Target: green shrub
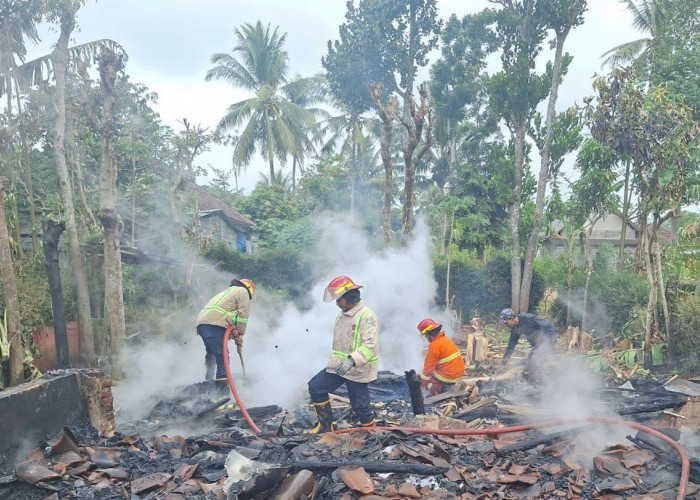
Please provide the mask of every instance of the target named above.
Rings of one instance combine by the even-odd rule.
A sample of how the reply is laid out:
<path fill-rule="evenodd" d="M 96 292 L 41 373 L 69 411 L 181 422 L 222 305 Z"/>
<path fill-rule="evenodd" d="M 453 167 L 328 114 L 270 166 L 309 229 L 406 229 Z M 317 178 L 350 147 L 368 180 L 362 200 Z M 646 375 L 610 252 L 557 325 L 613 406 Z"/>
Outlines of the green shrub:
<path fill-rule="evenodd" d="M 671 302 L 672 331 L 669 348 L 669 356 L 679 367 L 690 370 L 700 369 L 700 298 L 697 294 L 679 293 Z"/>
<path fill-rule="evenodd" d="M 452 308 L 457 310 L 464 318 L 469 318 L 477 314 L 482 315 L 497 314 L 500 310 L 511 305 L 511 285 L 510 260 L 502 255 L 495 256 L 486 262 L 482 262 L 474 256 L 462 252 L 451 264 L 450 275 L 450 295 L 454 298 L 452 302 Z M 447 264 L 445 257 L 439 256 L 435 258 L 434 267 L 435 278 L 438 284 L 438 296 L 436 300 L 438 304 L 444 304 Z M 535 269 L 530 294 L 530 311 L 534 311 L 537 305 L 544 297 L 545 283 L 539 273 Z"/>
<path fill-rule="evenodd" d="M 267 249 L 251 254 L 243 254 L 222 244 L 211 247 L 203 255 L 208 259 L 219 263 L 221 269 L 234 274 L 243 274 L 273 292 L 279 292 L 302 305 L 301 300 L 305 298 L 316 277 L 312 273 L 312 267 L 310 261 L 310 253 L 302 247 L 288 246 Z"/>
<path fill-rule="evenodd" d="M 633 337 L 640 332 L 630 327 L 639 313 L 646 305 L 649 291 L 647 282 L 644 278 L 635 274 L 628 269 L 617 272 L 608 269 L 604 271 L 597 271 L 592 274 L 589 286 L 588 311 L 589 330 L 604 335 L 611 332 L 617 335 L 623 334 L 623 328 L 626 336 Z M 572 310 L 571 325 L 581 327 L 583 300 L 586 276 L 583 268 L 577 268 L 575 272 L 570 306 Z M 555 317 L 566 319 L 565 304 L 567 294 L 566 283 L 564 282 L 558 287 L 558 297 L 557 304 L 553 308 L 557 310 Z"/>

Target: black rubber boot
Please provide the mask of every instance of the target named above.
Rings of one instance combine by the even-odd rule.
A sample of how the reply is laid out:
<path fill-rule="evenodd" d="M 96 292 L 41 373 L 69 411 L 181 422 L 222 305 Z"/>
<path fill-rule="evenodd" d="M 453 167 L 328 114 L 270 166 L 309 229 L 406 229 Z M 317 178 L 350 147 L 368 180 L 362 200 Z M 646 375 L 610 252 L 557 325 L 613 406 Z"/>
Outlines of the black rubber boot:
<path fill-rule="evenodd" d="M 314 409 L 317 415 L 318 421 L 315 427 L 311 429 L 304 430 L 303 434 L 318 434 L 328 432 L 335 430 L 335 427 L 333 423 L 333 414 L 330 400 L 320 403 L 314 403 Z"/>

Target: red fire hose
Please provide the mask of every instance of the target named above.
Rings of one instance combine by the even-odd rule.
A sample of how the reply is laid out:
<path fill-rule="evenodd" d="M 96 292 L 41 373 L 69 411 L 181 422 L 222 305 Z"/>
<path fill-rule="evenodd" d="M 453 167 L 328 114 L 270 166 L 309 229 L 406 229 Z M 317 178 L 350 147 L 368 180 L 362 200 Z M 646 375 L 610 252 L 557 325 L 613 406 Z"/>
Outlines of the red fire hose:
<path fill-rule="evenodd" d="M 630 427 L 657 437 L 671 445 L 681 458 L 681 473 L 679 483 L 677 499 L 681 500 L 685 499 L 689 475 L 690 462 L 687 454 L 683 447 L 671 438 L 660 432 L 635 422 L 609 417 L 581 417 L 556 420 L 547 422 L 536 423 L 510 427 L 470 430 L 440 430 L 417 428 L 381 426 L 373 427 L 369 429 L 376 430 L 398 431 L 410 434 L 455 435 L 489 435 L 519 432 L 539 428 L 543 428 L 585 422 L 601 422 L 614 425 Z M 353 428 L 334 431 L 335 434 L 344 434 L 368 429 L 369 428 Z"/>
<path fill-rule="evenodd" d="M 260 434 L 261 431 L 252 420 L 238 394 L 230 369 L 228 344 L 230 333 L 234 328 L 231 326 L 226 329 L 223 342 L 224 362 L 228 383 L 237 404 L 241 411 L 241 412 L 252 431 L 256 434 Z"/>

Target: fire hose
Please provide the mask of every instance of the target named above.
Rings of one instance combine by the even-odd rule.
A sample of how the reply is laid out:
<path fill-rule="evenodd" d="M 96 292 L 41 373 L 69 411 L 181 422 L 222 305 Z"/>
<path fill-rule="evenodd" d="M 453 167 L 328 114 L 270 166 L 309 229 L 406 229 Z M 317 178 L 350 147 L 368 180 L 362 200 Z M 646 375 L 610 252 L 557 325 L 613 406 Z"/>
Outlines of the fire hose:
<path fill-rule="evenodd" d="M 681 460 L 681 473 L 679 481 L 677 500 L 685 500 L 690 470 L 690 463 L 689 458 L 684 448 L 670 437 L 658 431 L 635 422 L 609 417 L 593 417 L 570 418 L 510 427 L 469 430 L 454 430 L 444 429 L 440 430 L 404 427 L 378 426 L 369 428 L 373 430 L 399 431 L 409 434 L 452 435 L 460 436 L 479 435 L 490 435 L 520 432 L 533 429 L 544 428 L 586 422 L 599 422 L 613 425 L 630 427 L 657 437 L 668 443 L 678 454 Z M 334 431 L 335 434 L 345 434 L 369 429 L 359 427 Z"/>
<path fill-rule="evenodd" d="M 230 334 L 234 327 L 230 326 L 225 331 L 223 343 L 224 359 L 224 364 L 228 382 L 230 388 L 236 402 L 244 418 L 253 432 L 260 435 L 261 431 L 256 425 L 248 413 L 237 391 L 230 369 L 228 345 Z"/>
<path fill-rule="evenodd" d="M 543 422 L 507 427 L 483 429 L 456 430 L 444 429 L 429 429 L 409 427 L 380 426 L 370 427 L 357 427 L 333 431 L 334 434 L 345 434 L 354 432 L 372 430 L 397 431 L 410 434 L 448 435 L 453 436 L 492 435 L 512 433 L 584 422 L 597 422 L 633 428 L 659 438 L 668 443 L 679 455 L 681 462 L 681 473 L 679 481 L 677 500 L 685 500 L 690 470 L 690 461 L 685 449 L 678 443 L 668 436 L 656 430 L 632 421 L 611 417 L 594 416 L 588 417 L 569 418 Z M 255 424 L 247 412 L 237 392 L 229 367 L 228 346 L 229 335 L 233 327 L 229 327 L 226 331 L 224 339 L 224 359 L 228 382 L 235 399 L 246 421 L 255 434 L 260 434 L 260 430 Z"/>

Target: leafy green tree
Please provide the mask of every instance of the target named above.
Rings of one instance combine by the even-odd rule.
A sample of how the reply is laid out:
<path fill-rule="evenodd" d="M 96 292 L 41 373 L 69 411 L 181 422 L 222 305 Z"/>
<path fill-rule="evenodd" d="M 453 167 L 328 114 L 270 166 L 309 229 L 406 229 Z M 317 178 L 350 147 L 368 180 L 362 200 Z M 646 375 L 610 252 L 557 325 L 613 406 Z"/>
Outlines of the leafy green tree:
<path fill-rule="evenodd" d="M 556 105 L 561 81 L 571 60 L 570 56 L 564 54 L 564 45 L 571 30 L 583 23 L 583 13 L 586 7 L 586 0 L 556 0 L 558 1 L 537 3 L 536 12 L 538 18 L 533 22 L 540 22 L 546 31 L 553 31 L 555 35 L 554 47 L 555 51 L 551 66 L 551 82 L 549 87 L 547 108 L 540 152 L 540 166 L 538 178 L 533 227 L 528 238 L 525 254 L 525 262 L 520 285 L 518 310 L 525 311 L 529 309 L 529 297 L 534 267 L 534 262 L 539 242 L 540 232 L 544 209 L 545 195 L 549 178 L 555 140 Z M 568 143 L 562 140 L 562 135 L 557 136 L 558 145 L 564 145 L 563 149 L 556 152 L 560 160 L 567 151 L 577 148 L 576 130 Z M 568 114 L 575 118 L 575 113 Z"/>
<path fill-rule="evenodd" d="M 247 165 L 259 147 L 262 154 L 268 160 L 271 182 L 275 177 L 275 158 L 284 163 L 289 154 L 298 159 L 311 149 L 311 140 L 308 135 L 314 124 L 313 113 L 284 96 L 284 86 L 306 85 L 302 82 L 287 81 L 288 63 L 288 53 L 283 49 L 287 34 L 279 35 L 279 28 L 264 27 L 259 20 L 255 25 L 247 23 L 234 29 L 237 42 L 232 54 L 218 53 L 210 57 L 214 67 L 207 72 L 206 80 L 222 79 L 236 86 L 255 93 L 254 97 L 232 104 L 218 126 L 218 131 L 222 132 L 244 126 L 234 146 L 233 159 L 234 165 Z"/>
<path fill-rule="evenodd" d="M 249 196 L 242 197 L 238 205 L 242 213 L 249 217 L 256 224 L 259 235 L 259 245 L 264 248 L 274 246 L 275 233 L 280 230 L 283 225 L 295 221 L 303 215 L 303 211 L 299 204 L 290 193 L 280 183 L 259 182 Z"/>
<path fill-rule="evenodd" d="M 584 115 L 594 138 L 619 154 L 629 156 L 636 181 L 639 210 L 640 250 L 650 289 L 646 312 L 645 331 L 645 363 L 651 364 L 651 341 L 653 322 L 660 295 L 664 314 L 666 336 L 670 339 L 671 328 L 661 264 L 661 255 L 658 240 L 658 228 L 674 214 L 674 207 L 691 201 L 700 182 L 697 169 L 700 124 L 693 120 L 692 111 L 660 86 L 644 92 L 633 74 L 622 70 L 614 70 L 608 78 L 600 77 L 594 81 L 595 99 L 587 100 Z"/>
<path fill-rule="evenodd" d="M 340 39 L 328 44 L 328 54 L 321 60 L 327 72 L 331 91 L 335 98 L 347 104 L 355 111 L 364 111 L 371 106 L 376 109 L 383 123 L 383 136 L 380 142 L 382 160 L 385 171 L 385 198 L 383 214 L 383 223 L 386 242 L 391 240 L 390 214 L 393 191 L 393 167 L 391 151 L 395 120 L 404 127 L 405 134 L 402 146 L 404 169 L 403 235 L 407 236 L 411 231 L 413 216 L 413 202 L 416 170 L 433 141 L 430 134 L 432 126 L 431 110 L 428 104 L 426 87 L 419 87 L 420 101 L 414 95 L 416 88 L 415 79 L 418 68 L 427 65 L 427 55 L 436 45 L 440 27 L 435 0 L 366 0 L 355 6 L 352 1 L 347 3 L 346 21 L 340 28 Z M 403 106 L 400 114 L 397 95 L 401 98 Z"/>

